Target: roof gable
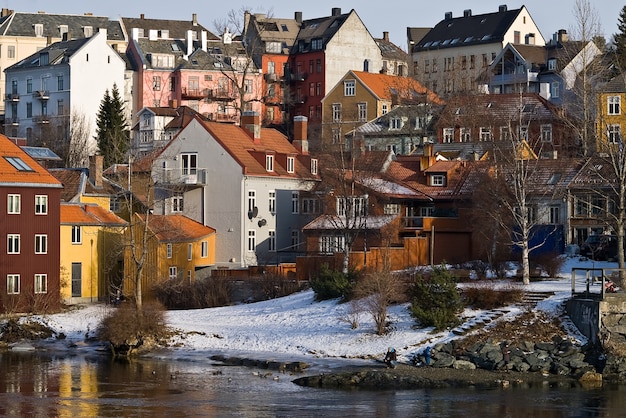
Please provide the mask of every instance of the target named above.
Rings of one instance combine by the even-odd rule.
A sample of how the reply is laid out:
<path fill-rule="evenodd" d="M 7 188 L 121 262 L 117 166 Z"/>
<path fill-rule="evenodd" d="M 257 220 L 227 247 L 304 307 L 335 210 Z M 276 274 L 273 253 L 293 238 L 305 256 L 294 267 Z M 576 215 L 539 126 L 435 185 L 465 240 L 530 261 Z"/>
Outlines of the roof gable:
<path fill-rule="evenodd" d="M 14 185 L 31 186 L 62 187 L 61 183 L 28 154 L 6 136 L 0 134 L 0 185 Z"/>
<path fill-rule="evenodd" d="M 150 215 L 148 218 L 148 228 L 160 242 L 184 242 L 195 241 L 216 233 L 215 229 L 204 225 L 183 215 Z M 146 218 L 145 215 L 136 214 L 144 223 Z"/>

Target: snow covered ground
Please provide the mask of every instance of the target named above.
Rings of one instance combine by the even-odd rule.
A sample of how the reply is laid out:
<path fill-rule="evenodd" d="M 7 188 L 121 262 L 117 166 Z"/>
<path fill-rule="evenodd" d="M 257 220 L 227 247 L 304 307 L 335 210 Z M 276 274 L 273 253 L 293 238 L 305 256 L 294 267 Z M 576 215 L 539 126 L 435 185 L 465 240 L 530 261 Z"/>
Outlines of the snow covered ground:
<path fill-rule="evenodd" d="M 358 328 L 352 329 L 348 321 L 350 306 L 333 301 L 314 302 L 314 292 L 309 290 L 282 298 L 255 303 L 215 308 L 166 312 L 168 325 L 182 332 L 169 356 L 182 357 L 211 352 L 225 352 L 233 355 L 250 353 L 297 358 L 359 358 L 370 357 L 381 358 L 389 346 L 397 347 L 400 361 L 405 361 L 428 345 L 449 340 L 456 337 L 451 331 L 433 334 L 431 328 L 423 329 L 416 327 L 406 304 L 389 308 L 389 318 L 393 327 L 391 332 L 383 336 L 376 335 L 373 321 L 365 312 L 360 314 Z M 86 335 L 92 335 L 99 322 L 111 307 L 102 304 L 86 306 L 64 313 L 45 316 L 41 319 L 58 332 L 65 333 L 66 341 L 79 343 L 84 340 Z M 553 296 L 539 303 L 536 308 L 557 315 L 561 313 L 561 302 L 571 297 L 571 267 L 615 268 L 617 263 L 597 262 L 571 257 L 566 262 L 559 278 L 533 282 L 524 290 L 556 292 Z M 480 311 L 467 310 L 463 315 L 469 317 L 480 315 Z M 582 278 L 576 281 L 577 290 L 583 290 L 584 282 Z M 585 339 L 573 328 L 570 333 L 577 339 Z M 520 307 L 511 307 L 510 317 L 520 311 Z"/>

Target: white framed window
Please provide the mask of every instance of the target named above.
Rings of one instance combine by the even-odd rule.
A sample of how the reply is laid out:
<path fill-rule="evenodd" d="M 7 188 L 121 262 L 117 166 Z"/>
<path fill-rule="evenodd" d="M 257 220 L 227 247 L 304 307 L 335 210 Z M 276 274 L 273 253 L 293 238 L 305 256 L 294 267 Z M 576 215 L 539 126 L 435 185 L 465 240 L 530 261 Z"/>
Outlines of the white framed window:
<path fill-rule="evenodd" d="M 461 129 L 460 127 L 459 136 L 460 142 L 470 142 L 471 140 L 471 128 L 463 127 Z"/>
<path fill-rule="evenodd" d="M 528 126 L 520 126 L 519 129 L 519 136 L 518 140 L 520 141 L 523 140 L 528 140 Z"/>
<path fill-rule="evenodd" d="M 544 142 L 549 143 L 547 142 L 552 142 L 552 125 L 550 124 L 543 124 L 545 125 L 541 125 L 541 141 Z"/>
<path fill-rule="evenodd" d="M 500 139 L 503 140 L 511 140 L 511 134 L 510 127 L 508 126 L 501 126 L 500 129 Z"/>
<path fill-rule="evenodd" d="M 291 196 L 291 202 L 292 214 L 299 214 L 299 192 L 297 191 L 292 191 Z"/>
<path fill-rule="evenodd" d="M 8 274 L 7 277 L 7 294 L 19 294 L 20 292 L 20 275 L 18 274 Z"/>
<path fill-rule="evenodd" d="M 47 235 L 43 234 L 36 234 L 35 237 L 35 254 L 46 254 L 47 252 L 47 243 L 48 245 Z"/>
<path fill-rule="evenodd" d="M 398 204 L 393 203 L 389 203 L 384 205 L 383 209 L 383 213 L 386 215 L 395 215 L 400 213 L 400 205 Z"/>
<path fill-rule="evenodd" d="M 341 130 L 337 128 L 333 128 L 332 131 L 332 140 L 333 144 L 340 144 L 344 141 L 341 140 Z"/>
<path fill-rule="evenodd" d="M 184 200 L 182 196 L 176 196 L 172 197 L 172 212 L 178 213 L 183 212 L 184 202 Z"/>
<path fill-rule="evenodd" d="M 559 98 L 560 96 L 560 83 L 557 81 L 555 81 L 550 84 L 551 92 L 552 99 L 553 98 Z"/>
<path fill-rule="evenodd" d="M 344 83 L 344 96 L 355 96 L 355 89 L 356 91 L 355 84 L 355 80 L 345 80 Z"/>
<path fill-rule="evenodd" d="M 272 215 L 276 213 L 276 193 L 273 189 L 272 191 L 269 191 L 268 198 L 268 207 L 269 211 Z"/>
<path fill-rule="evenodd" d="M 313 175 L 317 175 L 318 171 L 318 160 L 314 158 L 312 159 L 311 160 L 311 174 Z"/>
<path fill-rule="evenodd" d="M 362 197 L 338 197 L 337 200 L 337 216 L 345 216 L 348 214 L 353 217 L 356 217 L 365 215 L 365 210 L 367 203 L 366 198 Z"/>
<path fill-rule="evenodd" d="M 398 130 L 402 128 L 402 119 L 400 118 L 392 118 L 390 121 L 390 130 Z"/>
<path fill-rule="evenodd" d="M 431 186 L 445 186 L 445 175 L 441 174 L 435 174 L 431 175 Z"/>
<path fill-rule="evenodd" d="M 6 197 L 8 198 L 7 203 L 7 213 L 10 214 L 20 214 L 21 210 L 21 195 L 17 194 L 10 194 Z"/>
<path fill-rule="evenodd" d="M 560 207 L 558 206 L 550 206 L 549 211 L 549 223 L 552 224 L 559 224 L 560 222 Z"/>
<path fill-rule="evenodd" d="M 250 252 L 254 252 L 256 248 L 256 231 L 254 230 L 248 230 L 248 242 L 247 251 Z"/>
<path fill-rule="evenodd" d="M 82 242 L 82 231 L 81 226 L 77 225 L 73 225 L 72 227 L 71 236 L 71 240 L 72 244 L 81 244 Z"/>
<path fill-rule="evenodd" d="M 277 251 L 276 250 L 276 234 L 275 230 L 269 230 L 268 233 L 268 251 L 273 252 Z"/>
<path fill-rule="evenodd" d="M 480 127 L 480 141 L 491 141 L 491 128 L 487 127 Z"/>
<path fill-rule="evenodd" d="M 182 153 L 181 156 L 181 160 L 182 166 L 181 165 L 182 175 L 193 175 L 197 174 L 197 153 Z"/>
<path fill-rule="evenodd" d="M 345 244 L 345 237 L 341 235 L 328 235 L 326 236 L 321 236 L 319 240 L 319 252 L 323 254 L 331 254 L 341 252 L 344 250 Z"/>
<path fill-rule="evenodd" d="M 177 266 L 170 266 L 169 269 L 169 278 L 170 280 L 174 280 L 177 279 Z"/>
<path fill-rule="evenodd" d="M 274 155 L 270 154 L 266 154 L 266 159 L 265 157 L 266 163 L 266 171 L 269 172 L 273 172 L 274 170 Z"/>
<path fill-rule="evenodd" d="M 206 241 L 202 241 L 201 244 L 201 257 L 203 258 L 207 258 L 208 256 L 208 242 Z"/>
<path fill-rule="evenodd" d="M 454 128 L 443 128 L 443 143 L 452 143 L 454 140 Z"/>
<path fill-rule="evenodd" d="M 173 248 L 172 243 L 167 243 L 166 248 L 166 252 L 168 260 L 169 259 L 171 259 L 173 255 Z"/>
<path fill-rule="evenodd" d="M 35 274 L 34 277 L 34 292 L 37 294 L 43 294 L 47 293 L 47 274 Z"/>
<path fill-rule="evenodd" d="M 358 120 L 364 122 L 362 121 L 367 121 L 367 103 L 363 102 L 364 103 L 358 103 Z"/>
<path fill-rule="evenodd" d="M 549 71 L 553 71 L 556 70 L 556 58 L 552 58 L 548 60 L 548 69 Z"/>
<path fill-rule="evenodd" d="M 18 234 L 8 234 L 7 237 L 7 253 L 10 254 L 20 254 L 20 235 Z"/>
<path fill-rule="evenodd" d="M 249 190 L 248 193 L 248 212 L 252 213 L 257 206 L 256 203 L 256 191 L 254 190 Z"/>
<path fill-rule="evenodd" d="M 432 217 L 434 214 L 434 207 L 430 206 L 426 206 L 428 207 L 420 207 L 419 210 L 419 216 L 422 217 Z"/>
<path fill-rule="evenodd" d="M 384 103 L 383 105 L 382 103 L 381 111 L 382 115 L 384 115 L 388 113 L 388 104 Z"/>
<path fill-rule="evenodd" d="M 314 214 L 319 213 L 321 212 L 320 207 L 320 203 L 318 199 L 312 198 L 303 198 L 301 201 L 301 212 L 304 214 Z"/>
<path fill-rule="evenodd" d="M 620 113 L 620 108 L 621 100 L 620 96 L 608 96 L 607 99 L 607 109 L 608 115 L 619 115 Z"/>
<path fill-rule="evenodd" d="M 618 124 L 612 124 L 607 126 L 607 134 L 608 138 L 607 138 L 609 143 L 616 144 L 620 142 L 621 140 L 621 132 L 620 125 Z"/>
<path fill-rule="evenodd" d="M 290 156 L 288 156 L 287 159 L 287 172 L 290 173 L 294 173 L 295 169 L 295 158 Z"/>
<path fill-rule="evenodd" d="M 332 106 L 332 112 L 333 122 L 341 122 L 342 116 L 341 107 L 341 103 L 333 103 Z"/>
<path fill-rule="evenodd" d="M 189 243 L 188 246 L 188 252 L 187 257 L 188 255 L 188 261 L 191 261 L 193 258 L 193 244 Z"/>

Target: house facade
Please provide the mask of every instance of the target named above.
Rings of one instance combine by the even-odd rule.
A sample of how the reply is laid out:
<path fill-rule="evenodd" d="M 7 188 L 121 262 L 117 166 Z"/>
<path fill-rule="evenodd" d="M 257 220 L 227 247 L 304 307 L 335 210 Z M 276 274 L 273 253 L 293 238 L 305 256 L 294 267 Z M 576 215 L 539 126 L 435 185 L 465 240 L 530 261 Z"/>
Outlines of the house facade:
<path fill-rule="evenodd" d="M 306 117 L 296 121 L 293 145 L 284 134 L 270 128 L 262 128 L 259 114 L 252 112 L 242 117 L 241 126 L 203 121 L 196 117 L 154 158 L 152 174 L 156 184 L 155 214 L 181 213 L 205 225 L 214 225 L 217 232 L 216 251 L 216 263 L 218 267 L 235 268 L 294 261 L 295 255 L 304 250 L 300 230 L 315 209 L 304 202 L 304 195 L 318 179 L 317 160 L 308 153 L 306 131 Z"/>
<path fill-rule="evenodd" d="M 59 273 L 60 259 L 60 196 L 63 185 L 19 147 L 5 136 L 0 136 L 0 201 L 4 202 L 0 207 L 0 217 L 4 220 L 0 224 L 0 301 L 0 311 L 5 312 L 25 312 L 55 310 L 60 307 L 60 277 Z"/>

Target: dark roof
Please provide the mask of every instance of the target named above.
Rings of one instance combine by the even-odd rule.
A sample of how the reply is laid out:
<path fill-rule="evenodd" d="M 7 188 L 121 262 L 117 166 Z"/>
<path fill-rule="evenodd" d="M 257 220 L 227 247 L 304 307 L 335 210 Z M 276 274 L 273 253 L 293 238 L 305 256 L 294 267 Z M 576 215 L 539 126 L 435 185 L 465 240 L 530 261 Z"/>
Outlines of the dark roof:
<path fill-rule="evenodd" d="M 408 54 L 396 45 L 387 39 L 381 38 L 376 38 L 375 40 L 378 46 L 381 51 L 383 59 L 393 60 L 397 60 L 407 62 L 408 60 Z"/>
<path fill-rule="evenodd" d="M 48 66 L 64 64 L 68 64 L 69 58 L 87 43 L 89 42 L 91 38 L 81 38 L 67 41 L 62 41 L 54 43 L 47 47 L 37 52 L 9 67 L 7 69 L 39 68 L 45 65 L 40 65 L 40 58 L 44 52 L 48 54 Z"/>
<path fill-rule="evenodd" d="M 269 18 L 262 14 L 253 14 L 250 23 L 255 25 L 255 29 L 258 35 L 263 42 L 282 42 L 284 47 L 291 47 L 293 44 L 297 36 L 300 29 L 300 23 L 294 19 L 274 18 Z"/>
<path fill-rule="evenodd" d="M 417 44 L 432 28 L 428 27 L 407 27 L 407 37 L 409 45 Z"/>
<path fill-rule="evenodd" d="M 187 48 L 186 41 L 178 39 L 164 39 L 150 40 L 146 38 L 142 38 L 135 41 L 146 65 L 146 68 L 159 68 L 153 66 L 150 57 L 151 54 L 167 54 L 175 56 L 174 68 L 179 69 L 208 70 L 220 71 L 231 68 L 227 64 L 211 53 L 207 51 L 202 50 L 199 43 L 194 42 L 193 51 L 187 59 L 183 59 L 187 52 Z"/>
<path fill-rule="evenodd" d="M 93 33 L 96 33 L 99 28 L 103 28 L 107 29 L 107 40 L 125 40 L 124 34 L 119 21 L 110 20 L 106 17 L 87 15 L 74 15 L 35 13 L 14 12 L 0 22 L 0 35 L 5 36 L 22 36 L 35 37 L 35 24 L 42 24 L 43 30 L 42 37 L 63 38 L 60 29 L 61 25 L 66 25 L 69 33 L 69 37 L 73 39 L 85 37 L 84 27 L 93 27 Z"/>
<path fill-rule="evenodd" d="M 121 22 L 129 37 L 131 37 L 133 28 L 143 29 L 144 33 L 144 37 L 148 38 L 150 30 L 167 31 L 170 39 L 178 39 L 182 40 L 186 39 L 188 30 L 195 32 L 195 39 L 200 40 L 202 31 L 207 31 L 207 40 L 212 41 L 218 41 L 220 38 L 198 23 L 194 13 L 192 19 L 187 21 L 177 20 L 153 19 L 146 18 L 142 15 L 140 18 L 122 17 Z"/>
<path fill-rule="evenodd" d="M 611 79 L 611 80 L 602 87 L 602 92 L 607 93 L 622 93 L 626 92 L 626 73 L 620 74 Z"/>
<path fill-rule="evenodd" d="M 471 12 L 466 16 L 454 18 L 448 17 L 441 21 L 420 40 L 415 45 L 411 51 L 415 52 L 432 49 L 437 49 L 498 42 L 502 42 L 505 34 L 519 14 L 522 9 L 507 10 L 506 7 L 502 7 L 501 11 L 477 15 L 472 15 Z"/>
<path fill-rule="evenodd" d="M 296 50 L 292 52 L 298 52 L 298 44 L 303 43 L 305 44 L 304 50 L 309 51 L 312 39 L 322 39 L 322 44 L 324 48 L 328 41 L 333 37 L 349 16 L 351 13 L 355 13 L 353 8 L 349 13 L 341 14 L 340 10 L 331 16 L 307 20 L 304 20 L 301 25 L 296 41 L 293 47 Z"/>

